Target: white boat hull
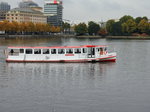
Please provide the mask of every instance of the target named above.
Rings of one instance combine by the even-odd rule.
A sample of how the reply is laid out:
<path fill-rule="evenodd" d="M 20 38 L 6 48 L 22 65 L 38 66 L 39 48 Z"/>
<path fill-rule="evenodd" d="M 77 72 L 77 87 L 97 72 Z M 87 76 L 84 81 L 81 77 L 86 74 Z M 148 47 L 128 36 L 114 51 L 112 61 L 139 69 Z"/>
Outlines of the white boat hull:
<path fill-rule="evenodd" d="M 68 59 L 51 59 L 47 56 L 46 58 L 48 59 L 39 59 L 41 58 L 37 59 L 38 58 L 34 59 L 31 59 L 31 58 L 23 60 L 25 59 L 21 58 L 23 59 L 19 58 L 21 59 L 11 58 L 5 60 L 8 62 L 39 62 L 43 63 L 41 62 L 45 63 L 48 62 L 46 63 L 51 62 L 115 62 L 116 60 L 116 53 L 112 53 L 109 55 L 104 56 L 97 58 L 86 58 L 76 59 L 74 58 L 70 59 L 72 58 Z"/>

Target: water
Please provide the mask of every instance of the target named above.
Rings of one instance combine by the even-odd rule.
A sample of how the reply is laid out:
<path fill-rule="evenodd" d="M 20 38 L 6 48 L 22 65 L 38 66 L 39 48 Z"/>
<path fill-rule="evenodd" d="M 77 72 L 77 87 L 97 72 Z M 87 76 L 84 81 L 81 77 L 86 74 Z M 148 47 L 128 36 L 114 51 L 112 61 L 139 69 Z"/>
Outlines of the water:
<path fill-rule="evenodd" d="M 0 40 L 0 112 L 149 112 L 150 110 L 150 48 L 150 40 L 116 40 L 94 39 L 81 39 L 65 38 L 57 39 L 52 39 L 43 39 L 33 40 L 35 39 L 27 40 Z M 77 45 L 83 45 L 85 44 L 104 45 L 109 45 L 113 49 L 114 47 L 117 52 L 117 63 L 25 63 L 6 63 L 4 59 L 3 50 L 8 46 L 34 46 Z"/>

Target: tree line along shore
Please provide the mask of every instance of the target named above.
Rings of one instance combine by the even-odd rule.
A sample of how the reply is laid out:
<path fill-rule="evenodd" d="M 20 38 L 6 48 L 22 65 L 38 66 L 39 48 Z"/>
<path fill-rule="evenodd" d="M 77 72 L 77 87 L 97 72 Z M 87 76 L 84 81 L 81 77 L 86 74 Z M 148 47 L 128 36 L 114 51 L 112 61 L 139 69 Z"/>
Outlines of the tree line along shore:
<path fill-rule="evenodd" d="M 147 17 L 141 17 L 133 18 L 132 16 L 126 15 L 117 20 L 112 19 L 107 21 L 104 26 L 98 26 L 100 25 L 92 21 L 89 22 L 87 26 L 85 23 L 81 23 L 75 26 L 75 31 L 77 34 L 78 35 L 86 35 L 84 34 L 93 35 L 108 36 L 112 37 L 110 36 L 124 36 L 122 37 L 129 36 L 127 37 L 131 36 L 148 37 L 149 37 L 150 33 L 150 23 Z"/>
<path fill-rule="evenodd" d="M 75 37 L 96 38 L 106 37 L 107 38 L 115 38 L 113 39 L 122 38 L 127 38 L 127 39 L 132 37 L 133 38 L 149 38 L 150 36 L 150 24 L 147 17 L 141 17 L 133 18 L 132 16 L 126 15 L 117 20 L 117 21 L 112 19 L 107 21 L 103 26 L 93 21 L 89 21 L 88 24 L 84 23 L 84 22 L 70 26 L 72 25 L 66 22 L 60 27 L 58 26 L 53 26 L 49 24 L 34 23 L 30 22 L 24 23 L 19 23 L 15 21 L 11 22 L 9 22 L 5 20 L 0 22 L 0 31 L 4 31 L 5 33 L 5 37 L 14 37 L 10 35 L 22 35 L 22 37 L 24 37 L 28 35 L 35 36 L 35 37 L 39 35 L 40 36 L 45 35 L 62 35 L 71 34 L 71 37 Z"/>

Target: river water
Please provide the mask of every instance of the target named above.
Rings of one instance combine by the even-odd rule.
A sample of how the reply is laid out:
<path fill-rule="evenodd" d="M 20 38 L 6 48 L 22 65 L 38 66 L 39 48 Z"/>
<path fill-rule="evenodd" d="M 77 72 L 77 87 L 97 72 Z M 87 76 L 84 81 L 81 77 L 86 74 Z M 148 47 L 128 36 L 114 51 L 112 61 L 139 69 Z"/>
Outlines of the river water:
<path fill-rule="evenodd" d="M 150 40 L 116 40 L 94 39 L 84 39 L 62 38 L 52 38 L 50 39 L 35 39 L 17 40 L 13 39 L 7 40 L 0 40 L 0 112 L 150 112 Z M 3 51 L 7 46 L 49 46 L 84 45 L 88 44 L 99 45 L 109 45 L 111 51 L 114 48 L 117 53 L 117 59 L 116 63 L 112 62 L 113 63 L 25 63 L 6 63 Z"/>

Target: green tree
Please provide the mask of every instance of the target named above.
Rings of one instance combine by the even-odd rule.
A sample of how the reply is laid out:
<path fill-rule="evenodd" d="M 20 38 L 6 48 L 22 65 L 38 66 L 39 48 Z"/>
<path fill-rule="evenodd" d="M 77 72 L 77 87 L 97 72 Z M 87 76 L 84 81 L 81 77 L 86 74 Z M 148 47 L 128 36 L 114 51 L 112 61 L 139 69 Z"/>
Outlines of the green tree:
<path fill-rule="evenodd" d="M 117 36 L 121 36 L 122 34 L 122 28 L 121 30 L 122 27 L 120 22 L 115 22 L 112 26 L 112 35 Z"/>
<path fill-rule="evenodd" d="M 100 28 L 99 24 L 96 23 L 92 21 L 91 20 L 88 24 L 88 31 L 89 35 L 97 35 L 100 29 Z"/>
<path fill-rule="evenodd" d="M 141 33 L 149 33 L 150 27 L 150 25 L 146 19 L 142 19 L 138 25 L 138 28 Z"/>
<path fill-rule="evenodd" d="M 120 23 L 122 23 L 120 24 L 125 23 L 130 19 L 134 20 L 134 18 L 133 17 L 129 15 L 126 15 L 120 18 Z"/>
<path fill-rule="evenodd" d="M 133 19 L 129 19 L 129 20 L 123 23 L 122 24 L 122 31 L 124 34 L 128 34 L 129 35 L 135 31 L 136 29 L 136 24 L 134 20 Z"/>
<path fill-rule="evenodd" d="M 137 24 L 139 24 L 142 19 L 142 17 L 139 17 L 135 18 L 136 25 Z"/>
<path fill-rule="evenodd" d="M 70 31 L 71 25 L 69 23 L 65 22 L 65 24 L 63 21 L 62 28 L 64 33 L 68 33 L 66 32 L 70 33 Z"/>
<path fill-rule="evenodd" d="M 82 35 L 86 34 L 88 29 L 86 24 L 85 23 L 81 23 L 75 26 L 75 31 L 77 34 L 78 35 Z"/>
<path fill-rule="evenodd" d="M 113 34 L 113 26 L 115 23 L 115 21 L 113 20 L 108 20 L 106 24 L 106 27 L 107 31 L 110 35 Z"/>

